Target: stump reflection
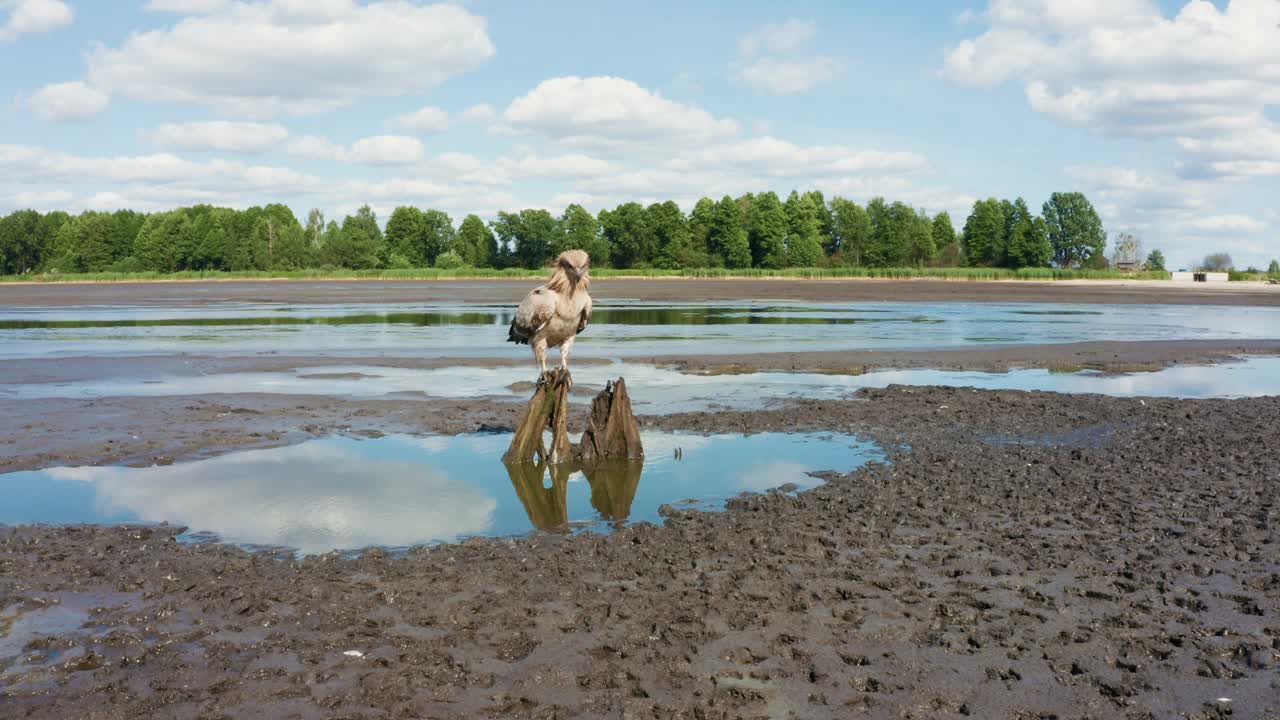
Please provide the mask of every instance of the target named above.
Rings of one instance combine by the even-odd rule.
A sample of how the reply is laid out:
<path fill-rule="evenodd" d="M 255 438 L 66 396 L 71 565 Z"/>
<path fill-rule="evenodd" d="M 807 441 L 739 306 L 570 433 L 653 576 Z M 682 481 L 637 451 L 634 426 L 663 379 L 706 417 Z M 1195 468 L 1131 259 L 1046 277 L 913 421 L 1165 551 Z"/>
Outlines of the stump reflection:
<path fill-rule="evenodd" d="M 643 469 L 643 461 L 630 462 L 610 462 L 588 467 L 574 465 L 525 462 L 505 464 L 509 477 L 533 527 L 544 532 L 567 532 L 569 524 L 568 505 L 568 481 L 574 472 L 581 471 L 589 484 L 591 505 L 603 519 L 618 524 L 625 522 L 630 514 Z"/>

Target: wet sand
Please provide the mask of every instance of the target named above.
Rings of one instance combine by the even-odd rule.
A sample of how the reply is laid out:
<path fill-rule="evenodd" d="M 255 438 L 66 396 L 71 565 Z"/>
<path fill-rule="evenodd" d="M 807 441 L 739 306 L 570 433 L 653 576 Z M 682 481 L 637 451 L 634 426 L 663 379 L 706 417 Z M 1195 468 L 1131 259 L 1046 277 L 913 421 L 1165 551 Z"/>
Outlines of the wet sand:
<path fill-rule="evenodd" d="M 592 280 L 592 294 L 602 298 L 664 301 L 783 300 L 826 302 L 1018 302 L 1245 305 L 1280 306 L 1280 286 L 1252 283 L 1234 283 L 1210 286 L 1159 281 L 977 281 L 850 279 L 827 280 L 783 279 L 601 279 Z M 537 281 L 528 279 L 501 279 L 406 281 L 368 280 L 326 281 L 299 280 L 256 281 L 30 284 L 0 284 L 0 306 L 136 305 L 149 306 L 200 305 L 227 302 L 331 304 L 335 303 L 518 302 Z"/>
<path fill-rule="evenodd" d="M 635 526 L 611 535 L 468 541 L 391 557 L 374 550 L 354 559 L 253 556 L 228 546 L 178 544 L 166 529 L 0 529 L 0 642 L 21 642 L 21 660 L 0 661 L 0 717 L 533 718 L 621 717 L 988 718 L 1274 718 L 1280 715 L 1280 445 L 1274 441 L 1280 398 L 1186 401 L 896 387 L 844 401 L 804 401 L 782 411 L 680 414 L 648 422 L 695 431 L 838 430 L 875 438 L 894 451 L 889 460 L 800 495 L 771 494 L 734 501 L 725 513 L 668 512 L 665 527 Z M 231 405 L 202 412 L 236 414 Z"/>

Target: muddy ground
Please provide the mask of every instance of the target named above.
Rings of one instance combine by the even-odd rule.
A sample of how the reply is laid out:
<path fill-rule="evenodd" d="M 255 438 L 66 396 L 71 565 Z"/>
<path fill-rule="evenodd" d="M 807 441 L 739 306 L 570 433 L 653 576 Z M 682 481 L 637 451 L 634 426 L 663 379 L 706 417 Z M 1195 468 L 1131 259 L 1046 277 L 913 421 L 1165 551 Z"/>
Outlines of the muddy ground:
<path fill-rule="evenodd" d="M 891 459 L 797 496 L 773 494 L 735 501 L 724 513 L 671 513 L 664 527 L 638 525 L 610 535 L 470 541 L 391 557 L 375 550 L 355 559 L 254 556 L 227 546 L 181 544 L 165 529 L 0 529 L 0 650 L 18 648 L 0 663 L 0 717 L 71 718 L 562 718 L 595 717 L 774 718 L 1280 718 L 1280 487 L 1279 398 L 1186 401 L 896 387 L 844 401 L 807 401 L 777 411 L 690 414 L 648 419 L 649 424 L 699 431 L 837 430 L 871 436 L 894 450 Z M 236 414 L 234 406 L 200 411 Z"/>
<path fill-rule="evenodd" d="M 1280 306 L 1280 287 L 1256 283 L 1232 283 L 1211 286 L 1157 281 L 979 281 L 848 279 L 822 280 L 790 279 L 598 279 L 592 279 L 592 295 L 616 299 L 701 301 L 706 300 L 788 300 L 842 302 L 946 302 L 1146 303 Z M 116 283 L 0 283 L 0 306 L 131 305 L 167 306 L 224 302 L 291 303 L 518 302 L 537 280 L 519 279 L 292 281 L 215 281 Z"/>

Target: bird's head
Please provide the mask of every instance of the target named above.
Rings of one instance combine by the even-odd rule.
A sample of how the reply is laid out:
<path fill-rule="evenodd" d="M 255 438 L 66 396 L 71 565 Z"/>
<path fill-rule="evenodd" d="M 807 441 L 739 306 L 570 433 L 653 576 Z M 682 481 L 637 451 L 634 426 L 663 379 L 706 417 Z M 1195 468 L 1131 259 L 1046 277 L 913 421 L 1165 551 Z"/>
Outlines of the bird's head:
<path fill-rule="evenodd" d="M 554 269 L 555 274 L 563 273 L 573 289 L 581 286 L 585 288 L 589 283 L 590 258 L 586 252 L 581 250 L 567 250 L 559 255 L 555 260 Z"/>

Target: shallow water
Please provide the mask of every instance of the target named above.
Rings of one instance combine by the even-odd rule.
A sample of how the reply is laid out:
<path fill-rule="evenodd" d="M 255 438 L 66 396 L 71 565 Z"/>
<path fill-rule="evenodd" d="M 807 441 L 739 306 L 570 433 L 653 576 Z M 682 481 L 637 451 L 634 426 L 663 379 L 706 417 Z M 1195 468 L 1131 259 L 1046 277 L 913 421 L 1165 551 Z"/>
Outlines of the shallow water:
<path fill-rule="evenodd" d="M 277 449 L 245 451 L 196 462 L 148 468 L 106 467 L 58 468 L 0 475 L 0 524 L 167 523 L 189 527 L 188 539 L 207 537 L 255 547 L 287 547 L 310 553 L 375 546 L 400 547 L 477 536 L 506 536 L 541 530 L 591 529 L 604 532 L 617 522 L 660 521 L 659 506 L 693 500 L 698 507 L 716 507 L 726 498 L 793 484 L 802 489 L 820 484 L 809 472 L 824 470 L 848 471 L 884 456 L 874 444 L 837 434 L 760 434 L 749 436 L 646 433 L 644 467 L 623 464 L 598 471 L 545 473 L 532 466 L 507 467 L 498 460 L 510 442 L 510 434 L 492 434 L 418 438 L 394 436 L 372 440 L 329 438 Z"/>
<path fill-rule="evenodd" d="M 962 303 L 758 304 L 680 304 L 626 303 L 601 300 L 575 351 L 579 356 L 616 358 L 670 354 L 700 354 L 852 349 L 952 348 L 992 343 L 1057 343 L 1099 340 L 1245 339 L 1271 337 L 1280 325 L 1280 308 L 1143 305 L 1070 305 Z M 420 357 L 529 357 L 528 349 L 504 342 L 513 307 L 502 305 L 282 305 L 229 303 L 212 306 L 163 308 L 143 307 L 0 308 L 0 358 L 107 356 L 180 353 L 230 355 L 269 353 Z"/>
<path fill-rule="evenodd" d="M 799 398 L 834 399 L 847 397 L 861 388 L 883 388 L 893 384 L 1029 390 L 1133 396 L 1200 398 L 1280 395 L 1280 358 L 1266 357 L 1216 365 L 1173 367 L 1151 373 L 1107 374 L 1088 371 L 1065 373 L 1039 369 L 1014 370 L 1006 373 L 923 369 L 883 370 L 857 375 L 764 372 L 744 374 L 700 375 L 644 364 L 581 365 L 574 369 L 576 400 L 584 400 L 618 377 L 626 377 L 637 413 L 660 414 L 717 408 L 756 409 Z M 358 365 L 303 368 L 293 372 L 228 373 L 198 376 L 168 376 L 0 386 L 0 398 L 84 398 L 242 393 L 317 394 L 366 399 L 381 397 L 495 398 L 516 401 L 527 400 L 530 390 L 526 385 L 537 377 L 525 367 L 483 367 L 461 366 L 433 369 L 414 369 Z"/>

